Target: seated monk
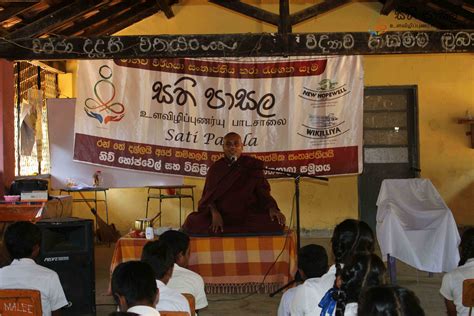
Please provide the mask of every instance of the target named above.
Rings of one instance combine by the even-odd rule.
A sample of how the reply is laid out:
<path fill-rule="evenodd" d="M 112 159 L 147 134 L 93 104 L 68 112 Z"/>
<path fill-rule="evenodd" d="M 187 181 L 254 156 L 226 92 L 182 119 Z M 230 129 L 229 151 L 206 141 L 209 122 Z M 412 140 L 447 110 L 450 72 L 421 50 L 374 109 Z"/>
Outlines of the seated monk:
<path fill-rule="evenodd" d="M 241 137 L 235 133 L 228 133 L 224 138 L 223 145 L 224 157 L 214 163 L 210 168 L 207 175 L 202 197 L 198 205 L 198 211 L 190 214 L 183 225 L 183 229 L 186 233 L 196 235 L 250 233 L 254 234 L 261 233 L 283 233 L 285 218 L 278 208 L 277 204 L 270 194 L 270 186 L 263 173 L 263 162 L 249 156 L 241 156 L 243 148 Z"/>

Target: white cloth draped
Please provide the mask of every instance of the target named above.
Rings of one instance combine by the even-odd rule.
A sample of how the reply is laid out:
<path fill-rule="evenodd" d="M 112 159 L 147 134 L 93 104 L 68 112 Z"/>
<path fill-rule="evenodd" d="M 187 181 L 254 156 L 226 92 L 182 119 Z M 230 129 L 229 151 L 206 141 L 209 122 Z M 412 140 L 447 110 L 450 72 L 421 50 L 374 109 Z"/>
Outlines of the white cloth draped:
<path fill-rule="evenodd" d="M 376 228 L 378 241 L 384 258 L 388 254 L 422 271 L 435 272 L 448 272 L 457 267 L 459 260 L 458 246 L 460 241 L 459 233 L 451 211 L 429 179 L 386 179 L 382 183 L 377 202 L 377 224 Z"/>

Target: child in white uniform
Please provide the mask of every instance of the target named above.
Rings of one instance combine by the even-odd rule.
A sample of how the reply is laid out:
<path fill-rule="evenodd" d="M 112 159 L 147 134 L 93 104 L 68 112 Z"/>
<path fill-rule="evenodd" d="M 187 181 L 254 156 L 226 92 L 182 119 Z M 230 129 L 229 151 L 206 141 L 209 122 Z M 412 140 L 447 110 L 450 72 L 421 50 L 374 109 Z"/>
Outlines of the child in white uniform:
<path fill-rule="evenodd" d="M 325 274 L 328 270 L 328 257 L 325 249 L 319 245 L 311 244 L 303 247 L 298 251 L 298 273 L 305 282 L 297 287 L 288 290 L 283 294 L 278 310 L 278 316 L 289 316 L 290 312 L 291 304 L 297 291 L 302 295 L 301 300 L 312 300 L 314 304 L 311 293 L 312 293 L 313 285 L 316 285 L 316 290 L 321 281 L 321 276 Z M 308 287 L 305 289 L 300 291 L 298 290 L 303 287 Z"/>
<path fill-rule="evenodd" d="M 208 303 L 205 291 L 203 278 L 195 272 L 187 269 L 189 263 L 190 253 L 190 240 L 189 236 L 182 232 L 171 230 L 169 230 L 160 235 L 159 242 L 167 244 L 172 249 L 175 261 L 172 277 L 167 284 L 167 286 L 181 293 L 188 293 L 194 296 L 196 304 L 196 310 L 202 309 L 208 306 Z"/>
<path fill-rule="evenodd" d="M 167 284 L 172 275 L 174 266 L 174 257 L 171 248 L 167 245 L 158 241 L 151 241 L 144 245 L 141 260 L 147 263 L 152 267 L 155 274 L 156 283 L 159 290 L 160 296 L 156 309 L 159 311 L 180 311 L 190 313 L 191 315 L 190 306 L 186 298 L 182 294 L 175 290 L 168 287 Z"/>
<path fill-rule="evenodd" d="M 130 261 L 119 264 L 113 271 L 111 283 L 112 294 L 121 312 L 126 312 L 146 316 L 159 316 L 160 314 L 155 308 L 159 298 L 159 294 L 157 288 L 152 267 L 146 263 L 138 261 Z"/>
<path fill-rule="evenodd" d="M 39 290 L 41 294 L 41 299 L 43 316 L 50 316 L 60 309 L 68 304 L 58 274 L 54 271 L 35 263 L 34 259 L 38 256 L 40 250 L 41 232 L 39 228 L 34 224 L 30 222 L 15 222 L 7 228 L 4 238 L 4 242 L 10 256 L 13 260 L 11 264 L 0 269 L 0 289 L 28 289 Z"/>
<path fill-rule="evenodd" d="M 447 308 L 447 312 L 448 316 L 467 316 L 470 309 L 462 305 L 462 293 L 463 281 L 466 279 L 470 279 L 474 278 L 474 228 L 471 228 L 466 230 L 462 236 L 460 246 L 460 255 L 461 257 L 458 268 L 457 268 L 450 272 L 445 274 L 442 281 L 440 292 L 445 299 L 445 303 Z"/>

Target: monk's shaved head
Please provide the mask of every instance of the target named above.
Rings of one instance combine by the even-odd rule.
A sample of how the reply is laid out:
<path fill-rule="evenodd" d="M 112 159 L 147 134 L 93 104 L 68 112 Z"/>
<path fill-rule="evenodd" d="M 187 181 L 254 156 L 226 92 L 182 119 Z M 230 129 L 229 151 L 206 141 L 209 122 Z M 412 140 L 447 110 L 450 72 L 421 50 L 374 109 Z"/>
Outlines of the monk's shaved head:
<path fill-rule="evenodd" d="M 237 137 L 241 139 L 241 137 L 238 133 L 234 132 L 230 132 L 228 133 L 224 136 L 224 140 L 229 138 L 230 137 L 235 138 L 233 137 Z"/>

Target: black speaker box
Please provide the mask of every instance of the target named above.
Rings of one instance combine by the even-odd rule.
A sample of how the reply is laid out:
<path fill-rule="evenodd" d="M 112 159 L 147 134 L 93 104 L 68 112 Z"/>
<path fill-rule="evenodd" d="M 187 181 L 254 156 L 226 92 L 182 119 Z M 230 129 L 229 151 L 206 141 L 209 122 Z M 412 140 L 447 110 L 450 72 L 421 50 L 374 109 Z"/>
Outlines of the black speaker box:
<path fill-rule="evenodd" d="M 94 259 L 93 236 L 93 221 L 84 219 L 74 218 L 58 218 L 40 221 L 36 223 L 40 228 L 42 233 L 42 237 L 40 254 L 36 260 L 38 264 L 53 270 L 58 273 L 63 288 L 67 299 L 69 303 L 69 307 L 62 309 L 62 315 L 96 315 L 95 298 L 95 276 Z"/>
<path fill-rule="evenodd" d="M 12 182 L 9 192 L 10 195 L 21 195 L 22 192 L 43 191 L 47 191 L 48 189 L 48 181 L 43 179 L 30 179 L 26 178 L 24 179 L 17 179 Z"/>

